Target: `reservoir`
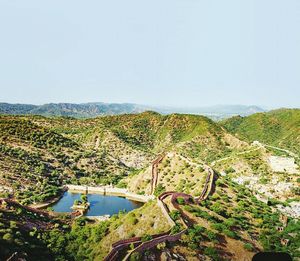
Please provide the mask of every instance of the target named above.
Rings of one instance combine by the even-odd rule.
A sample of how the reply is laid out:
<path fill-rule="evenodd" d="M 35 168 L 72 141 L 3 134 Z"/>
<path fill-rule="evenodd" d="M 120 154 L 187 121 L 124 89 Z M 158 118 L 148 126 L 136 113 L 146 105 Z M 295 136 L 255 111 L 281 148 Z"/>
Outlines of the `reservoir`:
<path fill-rule="evenodd" d="M 140 207 L 144 204 L 142 203 L 130 200 L 126 198 L 115 196 L 104 195 L 98 194 L 87 194 L 88 200 L 90 204 L 90 208 L 85 215 L 88 216 L 96 216 L 111 215 L 119 213 L 119 211 L 125 211 L 127 212 Z M 72 212 L 71 206 L 72 207 L 75 200 L 80 200 L 82 193 L 72 193 L 67 191 L 59 201 L 52 206 L 54 212 Z"/>

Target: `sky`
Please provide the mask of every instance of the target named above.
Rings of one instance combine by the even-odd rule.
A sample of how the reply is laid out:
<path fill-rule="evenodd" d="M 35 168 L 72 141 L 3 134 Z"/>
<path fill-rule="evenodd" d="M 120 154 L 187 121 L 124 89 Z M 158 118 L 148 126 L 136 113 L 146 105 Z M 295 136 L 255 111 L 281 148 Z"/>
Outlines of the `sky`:
<path fill-rule="evenodd" d="M 259 105 L 267 108 L 284 107 L 300 107 L 300 0 L 209 0 L 91 0 L 87 1 L 71 0 L 0 0 L 0 102 L 43 104 L 53 102 L 128 102 L 151 105 L 202 107 L 217 104 L 232 104 Z"/>

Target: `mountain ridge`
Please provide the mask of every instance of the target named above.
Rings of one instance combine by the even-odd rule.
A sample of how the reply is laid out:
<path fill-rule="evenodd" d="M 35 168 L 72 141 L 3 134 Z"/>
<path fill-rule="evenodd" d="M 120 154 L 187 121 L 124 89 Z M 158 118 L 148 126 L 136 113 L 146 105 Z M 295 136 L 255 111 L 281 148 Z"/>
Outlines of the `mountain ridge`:
<path fill-rule="evenodd" d="M 224 127 L 225 122 L 216 122 L 202 115 L 175 114 L 163 115 L 156 112 L 148 111 L 137 114 L 128 114 L 82 119 L 70 117 L 48 117 L 33 115 L 0 115 L 0 191 L 0 197 L 7 198 L 0 202 L 0 258 L 7 259 L 15 252 L 28 254 L 29 260 L 40 260 L 42 252 L 44 260 L 104 260 L 114 244 L 120 240 L 128 240 L 140 236 L 142 242 L 152 242 L 153 236 L 169 232 L 171 237 L 183 229 L 186 219 L 188 226 L 180 239 L 170 244 L 160 244 L 138 256 L 142 260 L 161 260 L 167 253 L 193 260 L 199 256 L 210 257 L 214 260 L 241 260 L 245 257 L 251 258 L 258 251 L 284 251 L 299 258 L 299 223 L 291 211 L 296 212 L 299 199 L 299 172 L 292 175 L 285 171 L 278 173 L 271 168 L 268 159 L 274 153 L 261 146 L 252 146 L 234 136 L 235 132 Z M 92 186 L 102 186 L 107 185 L 125 189 L 131 193 L 158 196 L 165 192 L 176 191 L 178 198 L 169 198 L 162 202 L 170 210 L 167 214 L 176 224 L 171 227 L 161 207 L 156 200 L 151 200 L 142 207 L 127 213 L 121 212 L 106 221 L 97 223 L 84 217 L 76 219 L 67 216 L 47 218 L 48 215 L 24 206 L 35 207 L 58 198 L 63 194 L 65 184 Z M 261 130 L 260 121 L 252 127 L 252 132 L 258 140 L 264 132 L 270 133 L 269 127 L 273 130 L 271 123 L 283 130 L 298 128 L 299 114 L 293 110 L 279 110 L 278 112 L 258 113 L 259 117 L 275 117 L 276 121 L 268 119 Z M 201 203 L 187 200 L 186 196 L 195 198 L 201 196 L 209 184 L 212 189 L 207 199 Z M 237 117 L 237 125 L 232 124 L 232 129 L 242 125 L 244 117 Z M 207 176 L 207 170 L 211 165 L 216 175 Z M 288 215 L 286 224 L 282 222 L 281 213 Z M 157 157 L 162 157 L 160 162 L 154 166 Z"/>
<path fill-rule="evenodd" d="M 202 107 L 194 107 L 186 108 L 174 107 L 152 106 L 130 103 L 115 103 L 93 102 L 88 103 L 49 103 L 40 105 L 26 104 L 22 104 L 0 103 L 0 114 L 32 115 L 53 116 L 63 116 L 79 118 L 93 118 L 98 116 L 113 115 L 138 113 L 150 110 L 163 114 L 181 113 L 184 114 L 197 114 L 206 116 L 216 120 L 227 118 L 237 115 L 247 116 L 248 115 L 259 112 L 264 112 L 265 110 L 255 105 L 218 105 Z"/>

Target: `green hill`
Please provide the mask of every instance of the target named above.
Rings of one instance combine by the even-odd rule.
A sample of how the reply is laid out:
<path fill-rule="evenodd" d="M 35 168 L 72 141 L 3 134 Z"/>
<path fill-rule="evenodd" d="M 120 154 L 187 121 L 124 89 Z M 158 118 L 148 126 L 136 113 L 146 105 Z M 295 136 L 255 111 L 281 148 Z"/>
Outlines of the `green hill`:
<path fill-rule="evenodd" d="M 248 189 L 233 182 L 229 178 L 219 177 L 214 195 L 199 204 L 180 202 L 182 212 L 172 211 L 174 220 L 179 222 L 180 216 L 185 215 L 192 219 L 195 224 L 188 228 L 180 240 L 173 242 L 163 243 L 143 253 L 138 260 L 162 260 L 167 253 L 183 257 L 187 260 L 197 260 L 200 255 L 205 258 L 215 260 L 250 260 L 254 253 L 261 251 L 270 251 L 287 252 L 296 258 L 299 257 L 299 220 L 289 220 L 286 227 L 282 222 L 279 211 L 274 212 L 272 208 L 266 204 L 257 200 Z M 50 217 L 14 204 L 0 204 L 0 258 L 5 260 L 16 251 L 31 260 L 98 260 L 102 260 L 109 253 L 112 244 L 119 240 L 138 236 L 143 238 L 143 243 L 151 239 L 151 235 L 167 232 L 170 228 L 156 201 L 150 201 L 140 208 L 128 213 L 120 213 L 103 222 L 95 223 L 83 218 L 75 219 L 70 227 L 71 220 L 67 216 L 55 217 Z M 280 243 L 282 238 L 288 239 L 289 243 L 286 247 Z M 283 226 L 283 230 L 278 232 L 276 228 Z"/>
<path fill-rule="evenodd" d="M 264 113 L 259 113 L 246 117 L 241 117 L 239 116 L 231 118 L 222 122 L 226 129 L 232 133 L 237 135 L 237 137 L 245 140 L 249 142 L 256 140 L 266 144 L 281 147 L 281 148 L 291 150 L 291 151 L 300 155 L 300 109 L 280 109 Z"/>
<path fill-rule="evenodd" d="M 171 233 L 178 233 L 184 222 L 191 222 L 181 240 L 168 244 L 163 243 L 152 249 L 143 253 L 143 260 L 159 260 L 171 256 L 182 256 L 187 260 L 195 260 L 200 256 L 205 257 L 240 260 L 245 257 L 250 259 L 256 251 L 286 251 L 299 258 L 299 221 L 289 216 L 287 224 L 283 224 L 279 210 L 274 206 L 282 204 L 287 207 L 299 201 L 299 174 L 294 174 L 292 178 L 286 173 L 276 173 L 269 167 L 267 159 L 272 153 L 263 148 L 250 146 L 238 138 L 248 141 L 258 140 L 265 143 L 289 149 L 299 153 L 299 110 L 279 110 L 246 117 L 235 117 L 220 124 L 202 116 L 180 114 L 162 115 L 155 112 L 98 117 L 90 119 L 79 119 L 67 117 L 19 116 L 0 115 L 0 189 L 9 188 L 7 192 L 1 192 L 0 197 L 11 197 L 24 205 L 51 200 L 60 194 L 64 184 L 85 184 L 94 186 L 111 184 L 138 194 L 149 194 L 152 190 L 152 163 L 162 152 L 165 156 L 157 166 L 155 196 L 165 191 L 173 191 L 190 194 L 195 197 L 201 195 L 207 181 L 207 165 L 213 166 L 217 175 L 211 180 L 212 196 L 198 205 L 194 200 L 186 201 L 179 197 L 177 202 L 181 207 L 179 213 L 171 198 L 165 200 L 170 217 L 177 223 L 171 228 Z M 103 222 L 88 221 L 84 218 L 71 220 L 66 216 L 49 219 L 48 215 L 38 215 L 31 209 L 18 205 L 0 204 L 0 259 L 6 259 L 16 251 L 25 252 L 31 260 L 102 260 L 109 252 L 113 243 L 121 239 L 126 239 L 137 236 L 143 241 L 151 240 L 152 235 L 170 230 L 170 224 L 157 200 L 151 200 L 142 207 L 129 213 L 120 213 Z M 293 189 L 288 195 L 290 201 L 283 202 L 273 197 L 267 200 L 269 206 L 257 199 L 249 182 L 239 183 L 241 177 L 252 178 L 256 184 L 266 186 L 272 197 L 277 193 L 269 182 L 276 177 L 281 184 Z M 288 239 L 288 246 L 282 245 L 281 238 Z M 282 226 L 280 234 L 276 229 Z"/>
<path fill-rule="evenodd" d="M 118 185 L 122 179 L 132 172 L 147 167 L 158 154 L 171 150 L 175 150 L 184 155 L 196 160 L 210 162 L 236 150 L 235 144 L 231 146 L 228 134 L 218 124 L 203 116 L 175 114 L 164 116 L 154 112 L 145 112 L 140 114 L 129 114 L 114 116 L 99 117 L 92 119 L 77 119 L 66 117 L 47 118 L 40 116 L 0 116 L 0 186 L 12 188 L 16 197 L 24 203 L 29 203 L 47 200 L 61 192 L 58 188 L 67 183 L 82 184 L 111 184 Z"/>

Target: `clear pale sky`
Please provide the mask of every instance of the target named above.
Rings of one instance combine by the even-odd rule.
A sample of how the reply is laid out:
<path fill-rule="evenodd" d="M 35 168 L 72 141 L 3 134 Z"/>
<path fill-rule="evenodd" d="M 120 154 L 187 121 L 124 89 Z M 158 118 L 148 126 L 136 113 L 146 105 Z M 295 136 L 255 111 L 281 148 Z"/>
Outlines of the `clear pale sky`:
<path fill-rule="evenodd" d="M 300 0 L 167 0 L 91 0 L 87 1 L 69 0 L 0 0 L 0 102 L 14 102 L 39 104 L 53 102 L 131 102 L 143 104 L 181 106 L 203 106 L 217 104 L 254 104 L 269 107 L 300 107 Z"/>

